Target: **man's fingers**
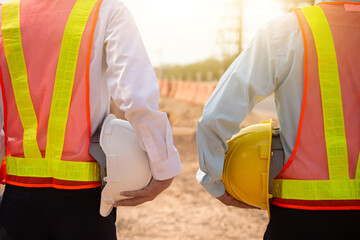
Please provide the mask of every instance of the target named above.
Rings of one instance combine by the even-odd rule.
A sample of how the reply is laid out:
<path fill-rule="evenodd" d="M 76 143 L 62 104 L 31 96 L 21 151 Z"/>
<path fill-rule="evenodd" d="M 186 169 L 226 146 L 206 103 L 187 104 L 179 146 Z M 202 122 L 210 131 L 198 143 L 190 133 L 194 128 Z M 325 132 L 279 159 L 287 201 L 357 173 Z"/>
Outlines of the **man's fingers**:
<path fill-rule="evenodd" d="M 129 191 L 121 192 L 120 195 L 123 196 L 133 198 L 139 197 L 143 197 L 147 196 L 148 191 L 147 191 L 145 187 L 144 189 L 133 191 Z"/>
<path fill-rule="evenodd" d="M 113 205 L 114 207 L 125 206 L 136 206 L 148 201 L 152 200 L 151 199 L 147 197 L 135 197 L 137 198 L 126 199 L 118 201 Z"/>
<path fill-rule="evenodd" d="M 145 187 L 139 190 L 131 191 L 125 191 L 120 193 L 121 196 L 129 197 L 131 198 L 142 197 L 146 197 L 150 195 L 151 195 L 151 186 L 150 184 Z"/>
<path fill-rule="evenodd" d="M 148 201 L 152 201 L 154 199 L 163 191 L 171 185 L 173 178 L 165 180 L 158 180 L 152 179 L 148 185 L 144 188 L 139 190 L 133 191 L 125 191 L 120 193 L 121 196 L 125 196 L 131 199 L 127 199 L 121 200 L 117 202 L 113 205 L 114 207 L 123 206 L 136 206 Z"/>
<path fill-rule="evenodd" d="M 245 203 L 235 200 L 233 201 L 232 202 L 231 200 L 230 205 L 237 207 L 248 209 L 250 208 L 253 209 L 257 207 L 254 207 Z"/>
<path fill-rule="evenodd" d="M 241 208 L 250 209 L 258 209 L 258 208 L 247 204 L 237 200 L 230 195 L 226 192 L 223 195 L 217 198 L 220 201 L 224 204 L 228 206 L 233 206 Z"/>

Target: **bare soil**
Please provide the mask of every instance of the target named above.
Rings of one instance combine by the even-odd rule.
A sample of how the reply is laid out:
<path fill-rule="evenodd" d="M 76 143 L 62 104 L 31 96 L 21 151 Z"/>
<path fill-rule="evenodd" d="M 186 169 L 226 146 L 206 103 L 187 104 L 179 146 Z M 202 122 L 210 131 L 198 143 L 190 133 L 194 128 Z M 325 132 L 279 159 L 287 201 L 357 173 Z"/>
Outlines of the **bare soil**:
<path fill-rule="evenodd" d="M 124 207 L 118 208 L 118 215 L 117 226 L 118 239 L 144 240 L 163 240 L 167 239 L 196 240 L 220 240 L 234 239 L 241 240 L 255 240 L 262 239 L 268 220 L 266 211 L 241 209 L 233 207 L 227 207 L 207 193 L 195 179 L 196 172 L 198 168 L 198 160 L 195 140 L 196 126 L 198 120 L 202 114 L 202 106 L 193 105 L 168 98 L 162 98 L 160 102 L 160 109 L 168 114 L 173 129 L 174 143 L 179 151 L 182 161 L 183 171 L 175 178 L 171 187 L 153 201 L 136 207 Z M 256 109 L 241 123 L 242 127 L 272 118 L 276 121 L 276 115 L 272 106 L 266 102 L 258 110 Z"/>

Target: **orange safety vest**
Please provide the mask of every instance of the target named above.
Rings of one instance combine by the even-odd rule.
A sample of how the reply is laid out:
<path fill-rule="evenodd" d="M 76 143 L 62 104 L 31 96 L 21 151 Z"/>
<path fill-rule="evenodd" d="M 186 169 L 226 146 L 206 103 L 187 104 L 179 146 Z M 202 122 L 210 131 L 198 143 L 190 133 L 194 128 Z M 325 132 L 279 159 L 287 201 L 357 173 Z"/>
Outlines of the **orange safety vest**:
<path fill-rule="evenodd" d="M 6 142 L 7 183 L 25 187 L 52 187 L 62 189 L 82 189 L 101 186 L 99 165 L 89 153 L 89 148 L 91 137 L 90 109 L 89 104 L 89 71 L 92 42 L 98 14 L 102 0 L 78 0 L 56 1 L 29 0 L 25 1 L 16 0 L 2 5 L 1 14 L 0 57 L 1 83 L 4 106 L 4 126 Z M 59 118 L 64 122 L 59 123 Z"/>
<path fill-rule="evenodd" d="M 273 197 L 272 204 L 282 207 L 299 209 L 316 210 L 338 210 L 355 209 L 360 210 L 360 168 L 359 164 L 360 138 L 360 33 L 360 4 L 348 2 L 319 3 L 315 6 L 295 10 L 300 24 L 304 40 L 305 74 L 303 100 L 296 142 L 292 155 L 283 169 L 273 182 Z M 315 20 L 320 17 L 321 21 Z"/>

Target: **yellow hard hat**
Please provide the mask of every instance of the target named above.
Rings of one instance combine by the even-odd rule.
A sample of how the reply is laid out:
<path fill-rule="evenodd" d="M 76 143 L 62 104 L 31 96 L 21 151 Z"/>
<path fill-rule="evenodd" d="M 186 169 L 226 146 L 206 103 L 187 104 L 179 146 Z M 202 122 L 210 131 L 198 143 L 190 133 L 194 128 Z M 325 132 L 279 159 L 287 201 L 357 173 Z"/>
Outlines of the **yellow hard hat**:
<path fill-rule="evenodd" d="M 226 190 L 230 195 L 236 199 L 249 205 L 269 211 L 269 198 L 273 197 L 269 193 L 269 174 L 271 150 L 272 133 L 274 132 L 272 127 L 273 121 L 270 120 L 244 128 L 227 142 L 228 148 L 225 158 L 222 179 Z"/>

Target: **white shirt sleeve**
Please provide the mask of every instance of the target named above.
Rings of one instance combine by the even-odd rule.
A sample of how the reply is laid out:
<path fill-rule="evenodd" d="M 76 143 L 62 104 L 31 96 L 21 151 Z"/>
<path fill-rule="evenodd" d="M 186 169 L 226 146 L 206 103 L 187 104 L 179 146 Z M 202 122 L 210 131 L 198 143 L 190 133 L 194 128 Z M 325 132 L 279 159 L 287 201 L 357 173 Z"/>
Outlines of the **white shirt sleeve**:
<path fill-rule="evenodd" d="M 224 185 L 221 181 L 225 154 L 227 150 L 227 141 L 240 130 L 240 124 L 248 113 L 250 113 L 256 103 L 257 103 L 272 93 L 275 89 L 279 66 L 279 61 L 273 46 L 271 46 L 271 38 L 267 31 L 259 30 L 255 38 L 233 63 L 222 77 L 213 94 L 204 108 L 203 117 L 199 120 L 197 132 L 197 142 L 199 162 L 200 168 L 197 174 L 197 179 L 209 193 L 216 197 L 221 196 L 225 191 Z"/>
<path fill-rule="evenodd" d="M 109 92 L 115 103 L 125 114 L 126 119 L 130 122 L 134 129 L 141 146 L 148 154 L 153 177 L 159 180 L 167 179 L 176 176 L 181 170 L 181 164 L 178 152 L 173 144 L 172 131 L 166 113 L 159 112 L 158 108 L 159 100 L 159 89 L 158 82 L 138 31 L 130 12 L 126 7 L 122 5 L 118 8 L 114 8 L 107 24 L 105 35 L 104 44 L 106 59 L 106 76 Z"/>

